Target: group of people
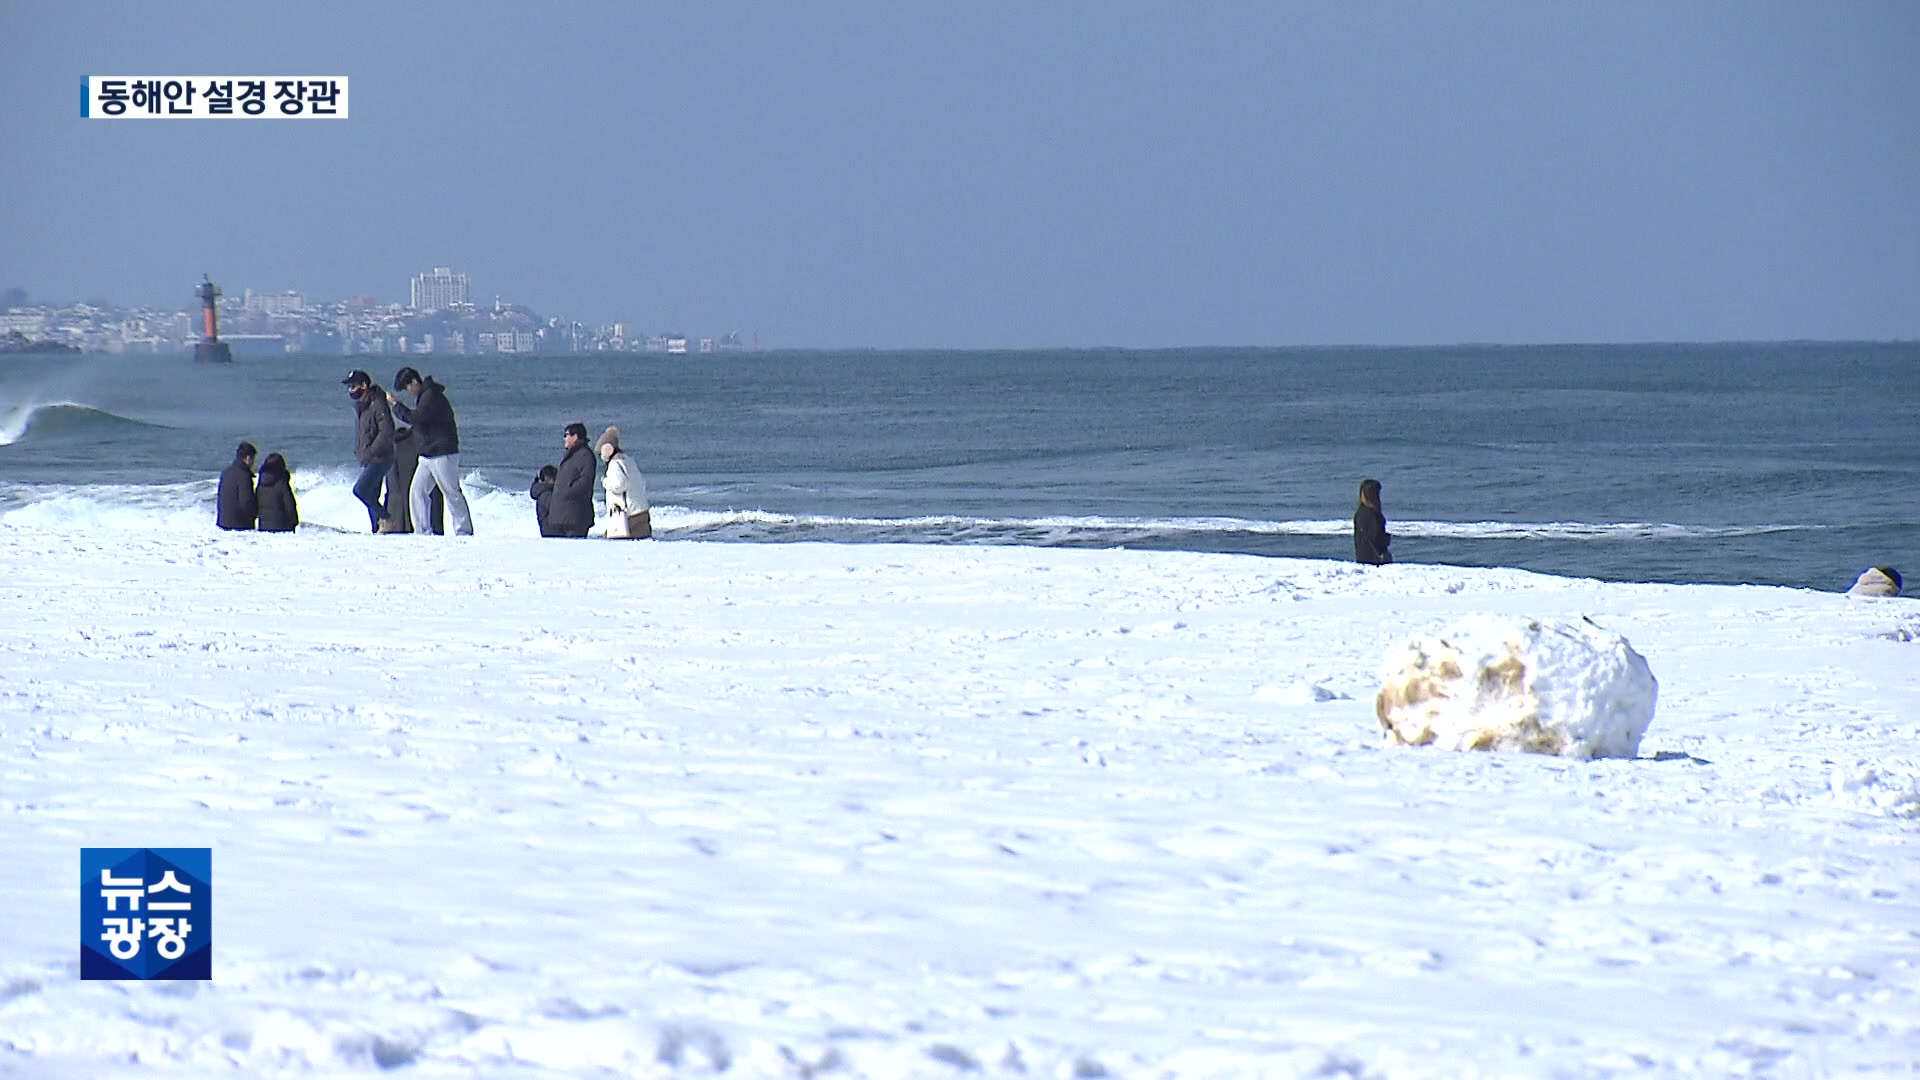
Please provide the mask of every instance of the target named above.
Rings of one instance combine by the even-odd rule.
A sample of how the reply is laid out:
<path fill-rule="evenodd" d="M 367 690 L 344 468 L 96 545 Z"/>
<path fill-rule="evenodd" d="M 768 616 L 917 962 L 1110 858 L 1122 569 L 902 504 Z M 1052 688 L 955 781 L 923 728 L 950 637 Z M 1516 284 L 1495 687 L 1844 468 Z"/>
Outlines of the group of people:
<path fill-rule="evenodd" d="M 458 429 L 443 385 L 407 366 L 395 374 L 394 385 L 415 398 L 412 406 L 379 387 L 365 370 L 352 370 L 343 382 L 356 410 L 355 458 L 362 470 L 352 489 L 366 507 L 375 533 L 442 532 L 450 508 L 456 534 L 472 535 L 471 515 L 458 481 Z M 237 446 L 235 460 L 221 474 L 218 491 L 216 525 L 228 530 L 293 531 L 300 522 L 288 467 L 282 454 L 270 454 L 254 476 L 255 447 L 248 441 Z"/>
<path fill-rule="evenodd" d="M 405 365 L 394 375 L 393 388 L 413 398 L 412 404 L 375 384 L 368 372 L 355 368 L 342 381 L 355 409 L 355 458 L 361 470 L 352 490 L 366 508 L 373 533 L 445 533 L 449 515 L 455 535 L 473 535 L 472 516 L 459 479 L 459 441 L 457 421 L 443 384 Z M 621 448 L 618 428 L 609 427 L 589 446 L 585 424 L 574 421 L 562 433 L 566 452 L 560 464 L 543 468 L 530 491 L 542 537 L 585 537 L 599 531 L 609 538 L 650 538 L 650 511 L 645 480 Z M 270 454 L 254 476 L 255 446 L 243 441 L 219 481 L 216 524 L 227 530 L 293 531 L 300 521 L 288 467 L 282 454 Z M 596 530 L 593 490 L 597 473 L 595 456 L 605 463 L 604 485 L 608 515 L 604 528 Z"/>
<path fill-rule="evenodd" d="M 592 534 L 595 516 L 593 489 L 596 474 L 595 457 L 606 464 L 602 479 L 608 516 L 603 535 L 611 539 L 646 539 L 651 537 L 650 503 L 644 477 L 621 448 L 618 428 L 609 426 L 588 448 L 588 428 L 577 420 L 563 428 L 562 441 L 565 452 L 560 464 L 543 466 L 529 489 L 542 537 L 583 538 Z"/>
<path fill-rule="evenodd" d="M 394 386 L 415 398 L 412 406 L 374 384 L 368 372 L 355 369 L 343 381 L 357 411 L 355 454 L 362 471 L 352 491 L 367 508 L 374 533 L 444 533 L 444 511 L 451 507 L 455 534 L 472 535 L 471 515 L 459 482 L 458 426 L 443 385 L 407 366 L 395 373 Z M 562 430 L 563 459 L 540 469 L 529 490 L 542 537 L 583 538 L 597 533 L 613 539 L 647 539 L 652 535 L 646 480 L 621 448 L 618 428 L 609 426 L 589 445 L 586 424 L 575 420 Z M 255 446 L 243 441 L 220 479 L 216 522 L 221 529 L 285 532 L 296 529 L 300 517 L 286 461 L 280 453 L 269 454 L 254 477 Z M 1356 562 L 1381 566 L 1393 563 L 1378 479 L 1362 479 L 1352 526 Z M 1874 566 L 1861 575 L 1849 595 L 1899 596 L 1903 585 L 1897 569 Z M 605 466 L 602 481 L 608 518 L 603 529 L 595 530 L 596 456 Z"/>
<path fill-rule="evenodd" d="M 395 373 L 393 388 L 414 398 L 413 406 L 375 384 L 366 370 L 352 370 L 343 381 L 356 410 L 355 457 L 362 470 L 352 490 L 367 509 L 373 533 L 445 533 L 445 519 L 450 516 L 455 535 L 473 535 L 471 513 L 459 481 L 459 444 L 457 420 L 442 384 L 405 365 Z"/>
<path fill-rule="evenodd" d="M 237 447 L 234 461 L 222 472 L 219 480 L 216 523 L 220 529 L 291 532 L 300 524 L 297 502 L 291 486 L 290 469 L 281 453 L 272 453 L 260 464 L 257 481 L 253 472 L 258 449 L 251 443 L 243 441 Z"/>

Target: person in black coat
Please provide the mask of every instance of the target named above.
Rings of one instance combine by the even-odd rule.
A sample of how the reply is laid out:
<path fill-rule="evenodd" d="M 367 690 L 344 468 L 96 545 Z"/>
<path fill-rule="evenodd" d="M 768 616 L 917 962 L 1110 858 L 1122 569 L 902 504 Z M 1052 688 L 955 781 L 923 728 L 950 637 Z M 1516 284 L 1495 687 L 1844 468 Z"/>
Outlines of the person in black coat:
<path fill-rule="evenodd" d="M 398 533 L 411 533 L 413 529 L 410 499 L 410 486 L 419 461 L 418 442 L 411 427 L 397 427 L 394 436 L 395 455 L 393 481 L 388 485 L 386 507 L 389 518 Z M 436 488 L 429 501 L 433 532 L 443 535 L 445 503 L 442 493 Z"/>
<path fill-rule="evenodd" d="M 236 449 L 235 459 L 220 475 L 218 489 L 216 525 L 223 530 L 255 530 L 259 510 L 253 472 L 253 464 L 258 450 L 249 442 L 241 442 Z"/>
<path fill-rule="evenodd" d="M 282 455 L 274 452 L 268 456 L 262 464 L 259 473 L 257 491 L 258 511 L 258 530 L 273 532 L 293 532 L 299 524 L 297 504 L 290 482 L 290 471 Z"/>
<path fill-rule="evenodd" d="M 545 465 L 538 473 L 529 490 L 529 495 L 535 504 L 537 523 L 541 537 L 553 536 L 549 518 L 558 470 L 554 465 Z"/>
<path fill-rule="evenodd" d="M 418 460 L 410 490 L 410 511 L 419 533 L 419 519 L 429 513 L 431 494 L 437 490 L 444 495 L 454 534 L 468 536 L 473 534 L 470 510 L 459 481 L 459 443 L 456 417 L 442 384 L 407 365 L 395 373 L 394 389 L 414 395 L 415 403 L 411 408 L 390 393 L 386 394 L 397 418 L 411 426 L 418 442 Z"/>
<path fill-rule="evenodd" d="M 579 421 L 567 425 L 563 432 L 563 444 L 567 450 L 558 468 L 548 520 L 553 537 L 586 538 L 595 519 L 593 496 L 596 475 L 595 456 L 589 445 L 586 426 Z"/>
<path fill-rule="evenodd" d="M 1393 562 L 1389 549 L 1391 538 L 1386 529 L 1386 522 L 1380 501 L 1381 485 L 1377 480 L 1369 478 L 1361 482 L 1359 490 L 1359 503 L 1354 516 L 1354 540 L 1356 562 L 1373 565 L 1384 565 Z"/>

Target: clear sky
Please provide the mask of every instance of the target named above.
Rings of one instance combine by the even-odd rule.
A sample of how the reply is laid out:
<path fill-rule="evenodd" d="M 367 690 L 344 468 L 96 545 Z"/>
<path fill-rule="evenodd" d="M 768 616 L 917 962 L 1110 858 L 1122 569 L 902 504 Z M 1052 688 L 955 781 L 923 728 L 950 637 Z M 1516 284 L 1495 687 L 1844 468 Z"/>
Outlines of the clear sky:
<path fill-rule="evenodd" d="M 1920 337 L 1920 3 L 1703 3 L 1250 3 L 714 2 L 139 4 L 0 2 L 0 283 L 52 298 L 187 304 L 203 270 L 228 286 L 405 301 L 410 275 L 437 263 L 468 271 L 476 291 L 591 322 L 624 319 L 646 329 L 757 333 L 768 346 L 957 346 L 1523 342 Z M 346 122 L 83 122 L 77 111 L 84 74 L 348 74 L 353 114 Z"/>

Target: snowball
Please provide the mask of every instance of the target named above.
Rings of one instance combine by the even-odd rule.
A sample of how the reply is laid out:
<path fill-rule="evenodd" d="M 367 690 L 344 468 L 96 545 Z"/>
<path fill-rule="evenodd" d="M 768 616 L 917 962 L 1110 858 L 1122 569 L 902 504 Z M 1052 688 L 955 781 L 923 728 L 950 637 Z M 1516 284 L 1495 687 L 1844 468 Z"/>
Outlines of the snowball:
<path fill-rule="evenodd" d="M 1579 758 L 1633 757 L 1654 713 L 1658 685 L 1646 662 L 1625 639 L 1586 620 L 1571 623 L 1496 616 L 1469 616 L 1433 636 L 1412 638 L 1388 652 L 1375 708 L 1389 745 L 1436 745 L 1448 749 L 1521 751 Z"/>

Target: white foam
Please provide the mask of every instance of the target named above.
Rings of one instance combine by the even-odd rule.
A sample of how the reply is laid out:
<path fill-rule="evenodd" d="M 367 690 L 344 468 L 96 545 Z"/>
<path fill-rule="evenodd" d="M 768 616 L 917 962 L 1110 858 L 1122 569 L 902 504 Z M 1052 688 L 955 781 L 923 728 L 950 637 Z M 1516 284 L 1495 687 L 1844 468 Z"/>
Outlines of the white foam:
<path fill-rule="evenodd" d="M 1351 520 L 1325 519 L 1264 520 L 1214 516 L 1177 518 L 1053 515 L 1030 518 L 941 515 L 885 517 L 785 513 L 749 509 L 691 510 L 681 524 L 692 528 L 747 524 L 771 526 L 845 527 L 905 531 L 1036 530 L 1081 533 L 1230 533 L 1311 536 L 1344 536 L 1352 534 Z M 1596 523 L 1570 522 L 1457 522 L 1412 520 L 1391 522 L 1394 535 L 1464 539 L 1655 539 L 1732 537 L 1824 528 L 1810 525 L 1696 526 L 1668 523 L 1630 522 Z"/>
<path fill-rule="evenodd" d="M 96 412 L 101 411 L 82 403 L 66 400 L 35 402 L 13 406 L 0 414 L 0 446 L 12 445 L 22 439 L 29 432 L 36 417 L 47 410 L 65 408 L 86 410 Z"/>
<path fill-rule="evenodd" d="M 76 532 L 209 534 L 217 531 L 214 524 L 217 477 L 204 480 L 162 485 L 0 485 L 0 514 L 0 525 L 68 533 Z M 367 532 L 370 528 L 366 510 L 351 491 L 359 470 L 333 467 L 295 470 L 292 481 L 303 525 L 350 532 Z M 478 533 L 506 536 L 539 536 L 532 503 L 525 493 L 496 488 L 481 471 L 470 471 L 461 480 Z"/>
<path fill-rule="evenodd" d="M 1149 517 L 1050 515 L 1030 518 L 935 514 L 890 517 L 792 513 L 749 508 L 710 509 L 664 504 L 652 508 L 656 529 L 711 530 L 745 526 L 766 530 L 863 530 L 902 539 L 1101 540 L 1122 544 L 1143 538 L 1200 534 L 1343 536 L 1351 534 L 1351 521 L 1330 519 L 1266 520 L 1225 517 Z M 127 485 L 0 485 L 0 523 L 50 528 L 191 528 L 196 515 L 211 523 L 213 486 L 211 481 L 143 487 Z M 1391 522 L 1392 531 L 1399 536 L 1459 539 L 1625 540 L 1728 537 L 1823 528 L 1819 526 L 1781 524 L 1725 527 L 1636 522 L 1597 523 L 1452 522 L 1411 520 Z M 293 477 L 304 521 L 357 532 L 366 529 L 365 513 L 350 492 L 358 470 L 347 465 L 300 468 Z M 531 502 L 522 487 L 497 488 L 482 471 L 468 471 L 463 482 L 478 529 L 509 535 L 537 535 Z"/>

